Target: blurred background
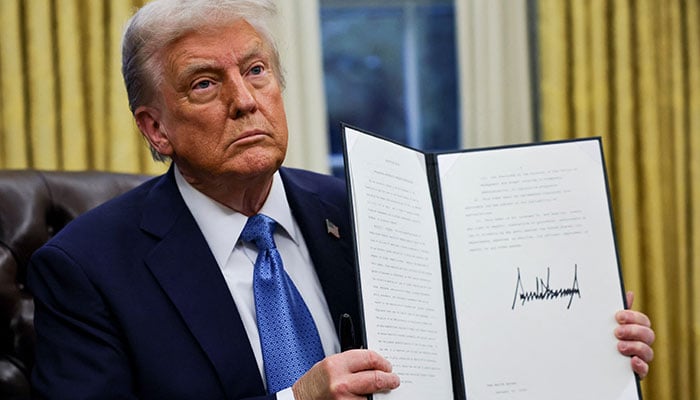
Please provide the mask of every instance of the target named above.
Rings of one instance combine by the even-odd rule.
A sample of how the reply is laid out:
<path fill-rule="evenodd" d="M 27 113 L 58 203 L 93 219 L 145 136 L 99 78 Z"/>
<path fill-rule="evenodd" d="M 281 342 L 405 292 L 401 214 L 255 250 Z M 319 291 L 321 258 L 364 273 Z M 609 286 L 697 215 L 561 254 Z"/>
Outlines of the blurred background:
<path fill-rule="evenodd" d="M 277 0 L 282 18 L 278 30 L 287 81 L 285 98 L 290 128 L 290 148 L 286 165 L 343 175 L 339 125 L 343 121 L 424 150 L 445 150 L 590 136 L 602 136 L 625 287 L 636 294 L 635 307 L 651 316 L 657 336 L 651 372 L 641 385 L 646 399 L 700 400 L 700 0 Z M 120 71 L 120 42 L 122 27 L 135 8 L 144 2 L 136 0 L 1 0 L 0 13 L 0 169 L 97 170 L 158 174 L 168 166 L 153 162 L 129 112 Z"/>

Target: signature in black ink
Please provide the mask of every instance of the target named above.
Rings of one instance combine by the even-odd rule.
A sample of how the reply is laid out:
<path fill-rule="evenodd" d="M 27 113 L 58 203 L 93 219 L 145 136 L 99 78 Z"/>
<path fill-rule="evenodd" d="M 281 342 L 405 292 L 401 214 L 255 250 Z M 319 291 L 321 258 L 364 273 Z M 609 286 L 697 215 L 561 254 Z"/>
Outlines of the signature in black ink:
<path fill-rule="evenodd" d="M 577 266 L 575 263 L 573 282 L 570 288 L 564 288 L 554 289 L 550 287 L 550 269 L 548 266 L 546 280 L 536 276 L 536 283 L 534 291 L 525 291 L 521 278 L 520 269 L 518 268 L 518 272 L 514 299 L 513 300 L 512 309 L 514 309 L 519 299 L 523 307 L 526 302 L 538 300 L 554 300 L 561 298 L 569 297 L 567 309 L 571 307 L 572 302 L 575 295 L 581 297 L 579 285 L 577 277 Z"/>

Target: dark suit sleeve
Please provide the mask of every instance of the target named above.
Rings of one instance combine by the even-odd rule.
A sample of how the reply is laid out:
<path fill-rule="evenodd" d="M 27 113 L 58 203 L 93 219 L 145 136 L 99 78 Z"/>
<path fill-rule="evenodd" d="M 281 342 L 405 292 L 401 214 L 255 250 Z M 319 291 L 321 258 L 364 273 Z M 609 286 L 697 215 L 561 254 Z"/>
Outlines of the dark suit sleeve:
<path fill-rule="evenodd" d="M 31 261 L 28 273 L 28 282 L 35 299 L 35 325 L 37 334 L 36 363 L 32 372 L 33 397 L 43 399 L 145 399 L 153 396 L 141 396 L 132 364 L 139 355 L 132 355 L 119 325 L 109 306 L 108 301 L 90 279 L 83 268 L 59 247 L 47 245 L 36 252 Z M 275 394 L 236 400 L 276 400 Z"/>
<path fill-rule="evenodd" d="M 82 269 L 60 248 L 45 246 L 36 253 L 31 262 L 28 273 L 28 283 L 35 299 L 35 323 L 37 335 L 36 363 L 32 373 L 32 385 L 37 398 L 68 399 L 98 398 L 103 399 L 136 399 L 133 391 L 133 381 L 123 339 L 103 299 Z"/>

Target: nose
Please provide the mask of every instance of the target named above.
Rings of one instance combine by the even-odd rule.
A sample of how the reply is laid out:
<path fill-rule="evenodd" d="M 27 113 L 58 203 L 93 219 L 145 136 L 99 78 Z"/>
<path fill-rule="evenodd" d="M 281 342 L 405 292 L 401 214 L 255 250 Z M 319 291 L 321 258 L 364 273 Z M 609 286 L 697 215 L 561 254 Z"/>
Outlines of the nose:
<path fill-rule="evenodd" d="M 239 74 L 234 74 L 229 82 L 229 88 L 227 88 L 230 96 L 229 101 L 229 116 L 234 119 L 240 118 L 250 113 L 254 112 L 257 108 L 257 101 L 254 94 L 254 88 Z"/>

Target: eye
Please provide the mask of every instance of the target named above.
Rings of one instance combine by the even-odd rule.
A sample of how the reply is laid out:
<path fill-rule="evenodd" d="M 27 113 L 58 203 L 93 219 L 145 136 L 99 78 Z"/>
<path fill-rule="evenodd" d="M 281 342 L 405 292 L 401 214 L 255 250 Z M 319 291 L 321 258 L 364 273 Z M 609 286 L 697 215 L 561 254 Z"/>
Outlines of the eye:
<path fill-rule="evenodd" d="M 197 90 L 206 89 L 212 86 L 213 82 L 209 80 L 199 80 L 201 81 L 197 81 L 193 86 L 193 89 Z"/>
<path fill-rule="evenodd" d="M 250 73 L 253 75 L 259 75 L 263 73 L 264 72 L 264 68 L 260 65 L 255 65 L 257 66 L 253 66 L 250 70 Z"/>

